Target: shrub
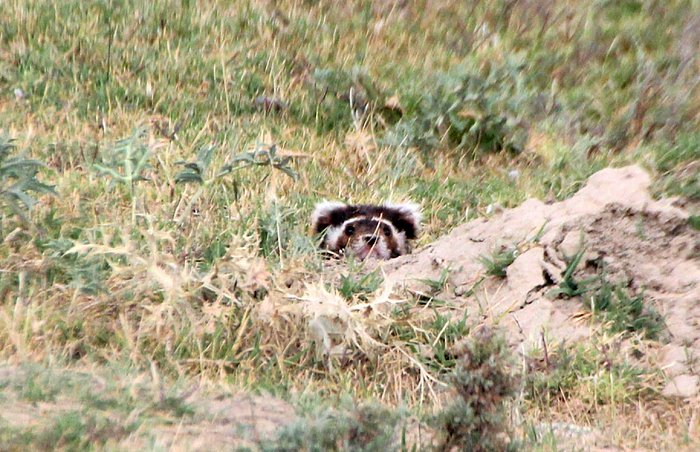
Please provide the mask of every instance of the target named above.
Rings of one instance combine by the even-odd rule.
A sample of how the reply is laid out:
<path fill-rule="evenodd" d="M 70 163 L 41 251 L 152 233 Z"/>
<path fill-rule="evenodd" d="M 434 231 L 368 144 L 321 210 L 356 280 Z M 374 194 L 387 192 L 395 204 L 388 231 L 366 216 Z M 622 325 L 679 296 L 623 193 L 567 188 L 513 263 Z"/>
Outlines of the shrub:
<path fill-rule="evenodd" d="M 339 450 L 391 450 L 394 428 L 398 419 L 395 413 L 378 405 L 361 405 L 350 412 L 341 412 L 330 410 L 322 414 L 315 419 L 304 419 L 284 429 L 275 442 L 262 445 L 262 450 L 271 451 L 294 451 L 299 450 L 316 451 Z"/>
<path fill-rule="evenodd" d="M 485 74 L 464 68 L 442 75 L 433 81 L 431 90 L 420 93 L 418 101 L 408 102 L 406 114 L 388 134 L 387 142 L 393 146 L 416 147 L 427 157 L 441 145 L 456 149 L 458 155 L 473 158 L 483 153 L 505 151 L 521 152 L 527 134 L 520 117 L 524 114 L 531 96 L 522 90 L 523 67 L 516 64 L 506 64 L 501 67 L 490 67 Z"/>
<path fill-rule="evenodd" d="M 465 344 L 466 348 L 462 358 L 452 378 L 452 383 L 459 397 L 456 401 L 437 416 L 436 420 L 437 428 L 442 431 L 443 437 L 439 450 L 452 450 L 456 448 L 463 450 L 484 451 L 514 449 L 515 445 L 510 439 L 506 427 L 505 403 L 515 394 L 516 380 L 510 368 L 510 352 L 503 338 L 488 328 L 479 329 L 474 338 Z"/>

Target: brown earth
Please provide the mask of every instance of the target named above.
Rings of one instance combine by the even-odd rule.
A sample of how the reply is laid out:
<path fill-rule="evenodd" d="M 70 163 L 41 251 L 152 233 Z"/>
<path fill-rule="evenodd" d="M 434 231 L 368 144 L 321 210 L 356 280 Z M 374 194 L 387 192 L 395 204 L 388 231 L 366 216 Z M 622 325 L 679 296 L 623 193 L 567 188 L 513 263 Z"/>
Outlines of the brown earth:
<path fill-rule="evenodd" d="M 688 397 L 698 394 L 698 376 L 692 366 L 694 360 L 700 355 L 700 233 L 688 224 L 689 214 L 678 199 L 653 200 L 649 194 L 650 176 L 637 165 L 614 169 L 605 169 L 591 176 L 584 188 L 569 200 L 548 204 L 532 198 L 516 208 L 503 211 L 489 218 L 481 218 L 462 225 L 418 251 L 382 265 L 388 281 L 413 293 L 424 293 L 449 302 L 453 310 L 480 316 L 485 322 L 494 322 L 506 327 L 513 345 L 539 347 L 543 339 L 573 341 L 587 338 L 597 324 L 588 320 L 580 297 L 565 299 L 546 295 L 560 283 L 570 258 L 584 245 L 585 253 L 574 277 L 581 280 L 592 274 L 604 272 L 608 280 L 621 285 L 634 294 L 644 293 L 644 301 L 664 316 L 666 328 L 657 360 L 670 378 L 664 394 Z M 516 258 L 503 278 L 487 276 L 481 258 L 506 247 L 516 248 Z M 448 276 L 444 290 L 436 294 L 423 280 L 438 280 L 446 271 Z"/>
<path fill-rule="evenodd" d="M 201 451 L 227 449 L 256 449 L 262 441 L 273 439 L 282 428 L 295 422 L 298 418 L 291 404 L 269 395 L 213 393 L 193 387 L 175 398 L 187 408 L 186 415 L 169 408 L 167 392 L 173 392 L 173 387 L 164 387 L 159 380 L 147 375 L 101 375 L 93 369 L 45 369 L 34 365 L 31 372 L 25 368 L 0 364 L 0 434 L 7 430 L 30 431 L 37 436 L 40 449 L 66 448 L 60 442 L 49 447 L 45 443 L 60 423 L 66 424 L 69 415 L 80 412 L 82 419 L 93 417 L 100 420 L 92 427 L 88 421 L 82 421 L 89 426 L 79 433 L 86 443 L 108 439 L 107 449 L 130 450 L 163 449 L 178 451 Z M 126 427 L 139 417 L 143 422 L 134 432 Z M 0 439 L 0 450 L 5 450 Z"/>

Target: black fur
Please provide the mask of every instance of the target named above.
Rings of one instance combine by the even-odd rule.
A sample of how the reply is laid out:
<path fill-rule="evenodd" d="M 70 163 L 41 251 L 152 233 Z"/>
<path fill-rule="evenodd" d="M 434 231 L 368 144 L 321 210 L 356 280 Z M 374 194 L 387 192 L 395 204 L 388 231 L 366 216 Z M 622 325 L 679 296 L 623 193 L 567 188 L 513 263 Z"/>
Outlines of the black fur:
<path fill-rule="evenodd" d="M 347 220 L 354 217 L 381 217 L 392 223 L 398 230 L 404 232 L 407 239 L 411 240 L 417 238 L 417 225 L 410 211 L 395 207 L 368 205 L 347 205 L 345 206 L 340 206 L 319 217 L 315 225 L 315 232 L 320 233 L 330 226 L 339 226 Z"/>
<path fill-rule="evenodd" d="M 354 206 L 346 206 L 338 207 L 319 217 L 315 225 L 315 232 L 319 234 L 331 226 L 339 226 L 349 218 Z"/>

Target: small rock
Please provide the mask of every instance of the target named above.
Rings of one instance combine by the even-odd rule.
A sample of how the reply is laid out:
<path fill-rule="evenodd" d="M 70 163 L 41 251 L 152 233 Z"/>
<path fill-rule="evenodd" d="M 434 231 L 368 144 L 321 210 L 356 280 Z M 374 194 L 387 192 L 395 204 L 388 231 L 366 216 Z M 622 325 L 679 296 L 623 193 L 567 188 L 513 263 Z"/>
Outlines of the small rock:
<path fill-rule="evenodd" d="M 492 204 L 489 204 L 486 208 L 486 215 L 491 215 L 499 213 L 503 213 L 504 209 L 500 204 L 496 203 Z"/>
<path fill-rule="evenodd" d="M 543 286 L 546 282 L 544 277 L 542 264 L 544 257 L 544 250 L 540 246 L 529 250 L 519 256 L 506 270 L 508 286 L 515 292 L 524 296 L 533 289 Z"/>
<path fill-rule="evenodd" d="M 662 368 L 668 376 L 673 376 L 681 374 L 687 371 L 686 361 L 688 357 L 687 349 L 684 347 L 676 345 L 668 345 L 663 352 L 661 362 Z"/>
<path fill-rule="evenodd" d="M 565 260 L 569 259 L 579 252 L 586 242 L 585 239 L 585 235 L 582 231 L 578 230 L 574 230 L 569 232 L 568 232 L 561 243 L 558 247 L 560 254 Z"/>
<path fill-rule="evenodd" d="M 445 260 L 439 257 L 434 257 L 431 262 L 431 263 L 434 268 L 438 268 L 446 266 L 445 265 Z"/>
<path fill-rule="evenodd" d="M 467 285 L 460 285 L 456 287 L 455 286 L 454 292 L 455 296 L 460 297 L 467 293 L 470 289 Z"/>
<path fill-rule="evenodd" d="M 15 98 L 19 101 L 25 99 L 26 97 L 26 96 L 23 90 L 19 88 L 15 88 L 14 91 Z"/>
<path fill-rule="evenodd" d="M 674 377 L 665 387 L 662 392 L 663 395 L 669 397 L 674 397 L 687 398 L 695 396 L 698 392 L 699 377 L 695 375 L 682 374 Z"/>
<path fill-rule="evenodd" d="M 585 233 L 578 229 L 574 229 L 566 234 L 563 240 L 558 247 L 559 254 L 562 259 L 568 262 L 575 255 L 580 252 L 582 247 L 586 247 L 586 250 L 582 258 L 582 262 L 587 262 L 595 260 L 598 256 L 595 252 L 592 251 L 586 246 L 587 242 Z"/>

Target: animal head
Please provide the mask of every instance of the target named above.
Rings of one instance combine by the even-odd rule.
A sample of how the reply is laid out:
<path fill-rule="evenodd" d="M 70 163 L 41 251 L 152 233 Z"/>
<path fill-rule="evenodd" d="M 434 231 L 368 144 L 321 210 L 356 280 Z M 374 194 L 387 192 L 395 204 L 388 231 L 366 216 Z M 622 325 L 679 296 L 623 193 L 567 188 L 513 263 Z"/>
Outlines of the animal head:
<path fill-rule="evenodd" d="M 351 254 L 362 260 L 371 257 L 382 259 L 389 259 L 408 253 L 408 241 L 417 238 L 420 226 L 421 215 L 419 206 L 413 203 L 373 205 L 349 205 L 338 202 L 323 202 L 316 205 L 311 219 L 313 231 L 318 234 L 324 233 L 323 246 L 330 251 L 337 254 Z"/>

